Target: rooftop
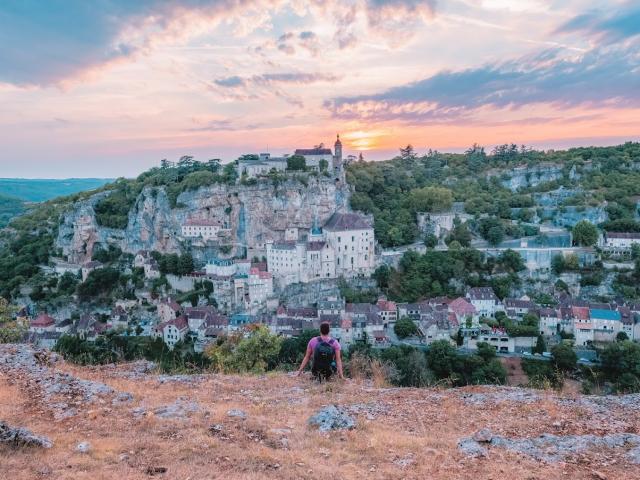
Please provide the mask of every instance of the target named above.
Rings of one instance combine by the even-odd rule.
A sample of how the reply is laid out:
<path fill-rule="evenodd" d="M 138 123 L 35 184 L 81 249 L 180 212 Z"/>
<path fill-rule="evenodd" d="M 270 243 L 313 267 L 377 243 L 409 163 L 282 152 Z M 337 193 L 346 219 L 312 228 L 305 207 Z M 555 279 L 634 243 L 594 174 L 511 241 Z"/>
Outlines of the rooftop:
<path fill-rule="evenodd" d="M 352 212 L 348 213 L 336 212 L 330 218 L 327 222 L 324 227 L 325 230 L 341 231 L 342 230 L 363 230 L 372 228 L 370 221 L 365 217 L 357 213 Z"/>

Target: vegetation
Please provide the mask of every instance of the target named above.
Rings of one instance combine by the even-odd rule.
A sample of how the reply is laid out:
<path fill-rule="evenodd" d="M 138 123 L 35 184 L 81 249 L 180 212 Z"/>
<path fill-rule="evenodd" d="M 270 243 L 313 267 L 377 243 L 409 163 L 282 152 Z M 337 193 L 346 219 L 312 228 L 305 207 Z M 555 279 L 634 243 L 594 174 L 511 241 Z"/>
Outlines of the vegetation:
<path fill-rule="evenodd" d="M 482 253 L 474 249 L 458 248 L 447 251 L 428 251 L 423 255 L 413 252 L 407 252 L 400 261 L 398 269 L 387 267 L 380 267 L 374 275 L 380 289 L 387 293 L 390 299 L 397 301 L 414 302 L 424 298 L 442 295 L 454 295 L 463 293 L 466 286 L 492 286 L 498 296 L 502 298 L 508 295 L 511 288 L 521 284 L 517 273 L 525 268 L 518 253 L 508 250 L 496 258 L 488 258 Z"/>
<path fill-rule="evenodd" d="M 398 338 L 403 339 L 412 336 L 416 335 L 418 332 L 418 328 L 413 320 L 407 317 L 402 317 L 395 323 L 394 327 L 394 331 Z"/>
<path fill-rule="evenodd" d="M 374 214 L 376 234 L 384 248 L 415 242 L 419 235 L 416 216 L 416 212 L 431 212 L 449 209 L 452 201 L 464 202 L 465 212 L 477 216 L 485 214 L 492 219 L 485 221 L 482 236 L 493 244 L 499 243 L 501 236 L 508 234 L 504 225 L 497 221 L 512 219 L 528 223 L 533 217 L 534 195 L 550 191 L 562 186 L 568 188 L 580 188 L 589 193 L 568 199 L 564 205 L 580 208 L 597 205 L 606 200 L 611 205 L 606 209 L 611 220 L 602 226 L 609 231 L 640 231 L 640 224 L 634 220 L 635 204 L 633 197 L 640 194 L 640 172 L 632 167 L 640 156 L 640 143 L 628 143 L 613 147 L 595 147 L 543 152 L 510 144 L 500 145 L 487 155 L 483 147 L 475 144 L 463 154 L 452 154 L 429 151 L 423 155 L 417 154 L 413 148 L 405 147 L 395 159 L 382 162 L 355 162 L 347 168 L 347 180 L 356 189 L 350 203 L 354 209 Z M 523 189 L 516 194 L 505 187 L 496 172 L 511 170 L 516 166 L 535 167 L 543 162 L 553 163 L 562 166 L 562 175 L 560 179 Z M 456 240 L 464 247 L 469 245 L 468 228 L 458 226 L 447 243 Z M 591 244 L 593 229 L 578 228 L 579 244 Z M 568 173 L 575 168 L 581 175 L 579 180 L 572 179 Z"/>
<path fill-rule="evenodd" d="M 153 257 L 158 263 L 159 271 L 163 274 L 186 275 L 194 271 L 194 263 L 193 258 L 189 252 L 181 255 L 175 254 L 163 254 L 155 251 L 151 253 Z"/>
<path fill-rule="evenodd" d="M 12 317 L 15 312 L 15 308 L 9 304 L 7 300 L 1 297 L 0 298 L 0 343 L 11 343 L 19 341 L 22 338 L 26 331 L 25 327 L 17 323 Z"/>
<path fill-rule="evenodd" d="M 581 246 L 587 246 L 587 247 L 595 245 L 598 239 L 598 231 L 595 225 L 585 220 L 581 220 L 574 226 L 572 231 L 574 243 Z"/>
<path fill-rule="evenodd" d="M 25 211 L 25 206 L 22 200 L 0 194 L 0 228 L 2 228 L 8 224 L 11 219 L 21 214 Z"/>
<path fill-rule="evenodd" d="M 96 365 L 141 359 L 145 359 L 156 362 L 160 371 L 168 373 L 187 372 L 198 372 L 209 366 L 207 358 L 202 355 L 193 351 L 193 346 L 190 341 L 178 342 L 172 350 L 168 348 L 161 338 L 129 336 L 107 333 L 107 335 L 98 337 L 95 341 L 87 341 L 76 336 L 66 335 L 61 337 L 54 349 L 69 361 L 83 365 Z"/>
<path fill-rule="evenodd" d="M 306 161 L 304 156 L 298 155 L 293 155 L 287 158 L 287 170 L 298 171 L 302 171 L 306 170 Z"/>
<path fill-rule="evenodd" d="M 282 344 L 282 338 L 271 334 L 266 326 L 256 324 L 246 336 L 239 333 L 228 335 L 220 338 L 212 345 L 207 348 L 205 355 L 211 363 L 212 368 L 217 371 L 227 373 L 261 373 L 276 368 Z"/>
<path fill-rule="evenodd" d="M 608 344 L 600 354 L 601 364 L 601 370 L 605 380 L 611 382 L 615 392 L 624 393 L 631 393 L 640 392 L 640 345 L 627 340 Z"/>
<path fill-rule="evenodd" d="M 153 168 L 143 173 L 134 180 L 120 179 L 102 189 L 109 193 L 94 206 L 97 221 L 99 225 L 112 228 L 123 229 L 127 226 L 129 213 L 134 206 L 139 195 L 145 187 L 156 188 L 163 188 L 169 200 L 170 206 L 175 209 L 178 205 L 178 196 L 182 193 L 218 183 L 227 184 L 235 184 L 237 173 L 235 163 L 228 164 L 223 167 L 217 159 L 201 162 L 196 161 L 190 156 L 182 156 L 176 164 L 163 159 L 160 167 Z"/>

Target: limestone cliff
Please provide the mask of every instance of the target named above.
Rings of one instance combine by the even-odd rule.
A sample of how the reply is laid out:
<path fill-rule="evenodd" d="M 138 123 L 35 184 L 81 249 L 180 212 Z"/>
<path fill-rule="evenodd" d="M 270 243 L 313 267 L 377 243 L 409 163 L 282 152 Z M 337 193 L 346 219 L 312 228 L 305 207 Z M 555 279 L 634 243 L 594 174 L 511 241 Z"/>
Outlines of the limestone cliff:
<path fill-rule="evenodd" d="M 144 188 L 130 212 L 126 229 L 120 230 L 102 227 L 97 223 L 94 207 L 109 192 L 102 192 L 74 204 L 62 217 L 56 245 L 70 261 L 80 263 L 90 259 L 96 246 L 116 245 L 126 252 L 134 253 L 140 249 L 155 250 L 164 253 L 178 253 L 184 248 L 191 249 L 196 257 L 201 259 L 208 254 L 229 255 L 242 254 L 245 250 L 252 254 L 262 250 L 267 239 L 282 240 L 285 228 L 309 229 L 316 219 L 321 226 L 335 211 L 348 206 L 348 188 L 324 177 L 316 178 L 311 177 L 306 184 L 293 179 L 276 186 L 270 181 L 264 180 L 252 185 L 236 185 L 232 186 L 217 184 L 181 193 L 177 200 L 176 207 L 172 208 L 163 188 Z M 200 241 L 190 241 L 181 237 L 181 227 L 187 220 L 195 218 L 205 220 L 218 220 L 230 230 L 215 241 L 210 241 L 205 244 Z"/>

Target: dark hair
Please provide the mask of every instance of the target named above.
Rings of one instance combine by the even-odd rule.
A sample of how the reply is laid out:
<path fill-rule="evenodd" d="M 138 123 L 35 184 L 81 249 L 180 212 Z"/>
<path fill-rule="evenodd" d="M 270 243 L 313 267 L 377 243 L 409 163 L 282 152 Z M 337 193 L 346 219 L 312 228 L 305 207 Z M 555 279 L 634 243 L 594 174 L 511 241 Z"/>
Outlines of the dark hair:
<path fill-rule="evenodd" d="M 323 322 L 320 326 L 320 332 L 322 335 L 326 335 L 329 334 L 330 328 L 330 324 L 327 322 Z"/>

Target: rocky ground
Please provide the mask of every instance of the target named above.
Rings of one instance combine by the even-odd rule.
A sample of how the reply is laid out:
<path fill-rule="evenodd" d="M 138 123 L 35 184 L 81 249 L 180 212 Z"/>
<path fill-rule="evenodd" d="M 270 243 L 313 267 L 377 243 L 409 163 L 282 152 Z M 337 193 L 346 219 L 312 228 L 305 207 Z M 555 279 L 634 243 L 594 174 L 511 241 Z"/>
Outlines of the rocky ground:
<path fill-rule="evenodd" d="M 67 364 L 55 355 L 36 351 L 25 345 L 0 345 L 0 478 L 101 479 L 123 478 L 212 479 L 220 478 L 283 479 L 315 478 L 374 479 L 406 478 L 463 479 L 640 479 L 640 396 L 605 397 L 567 396 L 513 387 L 472 387 L 460 389 L 385 389 L 354 381 L 321 384 L 282 374 L 253 377 L 210 375 L 188 376 L 155 375 L 153 365 L 142 361 L 126 365 L 86 368 Z"/>

